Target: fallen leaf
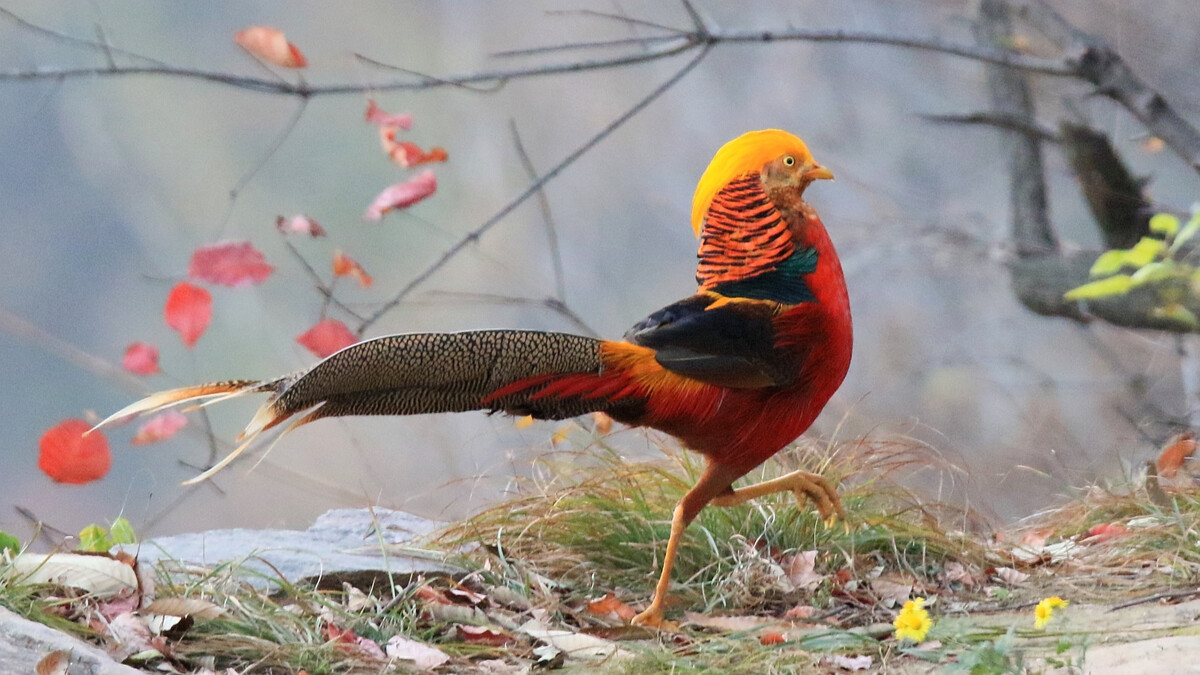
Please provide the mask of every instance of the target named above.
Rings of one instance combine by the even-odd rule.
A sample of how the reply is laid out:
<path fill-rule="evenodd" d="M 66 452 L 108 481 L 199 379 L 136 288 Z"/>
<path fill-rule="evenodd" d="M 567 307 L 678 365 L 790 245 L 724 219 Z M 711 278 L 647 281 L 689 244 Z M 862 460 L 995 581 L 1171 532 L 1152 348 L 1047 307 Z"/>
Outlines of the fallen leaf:
<path fill-rule="evenodd" d="M 340 250 L 335 250 L 333 257 L 333 273 L 335 277 L 340 276 L 348 276 L 355 279 L 361 287 L 368 287 L 372 285 L 373 279 L 358 262 Z"/>
<path fill-rule="evenodd" d="M 433 171 L 427 169 L 406 181 L 395 184 L 386 188 L 376 197 L 368 208 L 364 216 L 366 220 L 377 221 L 381 220 L 384 214 L 391 210 L 408 207 L 426 198 L 435 193 L 437 186 L 436 177 Z"/>
<path fill-rule="evenodd" d="M 775 632 L 767 632 L 759 635 L 759 641 L 761 645 L 766 646 L 777 644 L 781 644 L 787 641 L 784 634 Z"/>
<path fill-rule="evenodd" d="M 872 657 L 868 655 L 850 656 L 846 656 L 835 654 L 830 657 L 832 663 L 839 668 L 850 671 L 857 671 L 870 669 L 873 662 Z"/>
<path fill-rule="evenodd" d="M 1164 478 L 1174 478 L 1186 459 L 1190 457 L 1196 452 L 1197 444 L 1192 431 L 1181 434 L 1168 445 L 1159 456 L 1157 462 L 1157 475 Z"/>
<path fill-rule="evenodd" d="M 132 445 L 143 445 L 168 439 L 188 424 L 187 416 L 177 410 L 168 410 L 155 415 L 140 426 L 130 441 Z"/>
<path fill-rule="evenodd" d="M 188 274 L 190 278 L 214 284 L 235 287 L 241 287 L 264 282 L 275 268 L 266 262 L 263 254 L 248 241 L 226 241 L 198 248 L 194 251 L 189 266 Z"/>
<path fill-rule="evenodd" d="M 149 375 L 159 372 L 159 351 L 155 346 L 140 342 L 134 342 L 127 347 L 122 360 L 122 367 L 129 372 L 140 375 Z"/>
<path fill-rule="evenodd" d="M 405 130 L 410 130 L 413 122 L 411 115 L 405 114 L 392 114 L 385 111 L 372 99 L 368 99 L 368 102 L 365 114 L 365 118 L 367 122 L 384 127 L 393 127 Z"/>
<path fill-rule="evenodd" d="M 535 421 L 532 415 L 525 415 L 517 418 L 513 423 L 515 428 L 520 429 L 524 429 L 533 425 Z"/>
<path fill-rule="evenodd" d="M 452 600 L 463 604 L 480 605 L 486 601 L 487 597 L 468 588 L 462 585 L 458 586 L 447 588 L 445 592 L 446 596 Z"/>
<path fill-rule="evenodd" d="M 805 590 L 813 590 L 826 576 L 814 571 L 817 554 L 817 550 L 809 550 L 786 556 L 779 562 L 785 572 L 788 579 L 796 589 Z"/>
<path fill-rule="evenodd" d="M 35 669 L 36 675 L 67 675 L 70 662 L 70 651 L 66 650 L 57 650 L 49 653 L 42 657 L 36 665 Z"/>
<path fill-rule="evenodd" d="M 81 589 L 99 598 L 109 598 L 137 592 L 137 577 L 133 567 L 107 555 L 91 555 L 75 553 L 63 553 L 41 554 L 23 553 L 15 557 L 3 577 L 12 576 L 30 584 L 46 583 Z"/>
<path fill-rule="evenodd" d="M 46 431 L 39 440 L 38 467 L 56 482 L 72 484 L 85 484 L 105 476 L 111 465 L 111 455 L 106 437 L 99 430 L 86 434 L 92 426 L 80 419 L 67 419 Z"/>
<path fill-rule="evenodd" d="M 430 586 L 426 585 L 417 589 L 416 596 L 425 602 L 440 605 L 451 605 L 455 603 L 439 590 Z"/>
<path fill-rule="evenodd" d="M 615 658 L 628 658 L 632 654 L 619 648 L 617 643 L 588 635 L 559 629 L 551 629 L 544 619 L 534 618 L 522 625 L 519 630 L 530 637 L 551 645 L 564 653 L 570 658 L 592 661 L 602 661 Z"/>
<path fill-rule="evenodd" d="M 226 610 L 212 602 L 200 598 L 170 597 L 157 599 L 142 609 L 142 613 L 179 617 L 189 617 L 202 620 L 211 620 L 226 615 Z"/>
<path fill-rule="evenodd" d="M 308 65 L 305 58 L 298 48 L 287 40 L 285 34 L 277 29 L 265 26 L 250 26 L 235 34 L 235 43 L 244 50 L 268 63 L 289 68 L 302 68 Z"/>
<path fill-rule="evenodd" d="M 1010 567 L 997 567 L 995 570 L 995 576 L 1004 583 L 1011 586 L 1020 584 L 1029 578 L 1029 574 L 1024 573 Z"/>
<path fill-rule="evenodd" d="M 601 412 L 595 412 L 593 415 L 593 422 L 596 433 L 600 435 L 607 435 L 612 431 L 613 425 L 613 418 L 605 413 Z"/>
<path fill-rule="evenodd" d="M 1053 528 L 1042 528 L 1023 533 L 1020 540 L 1020 546 L 1033 550 L 1041 549 L 1045 546 L 1048 539 L 1054 532 Z"/>
<path fill-rule="evenodd" d="M 1119 523 L 1106 523 L 1096 525 L 1089 529 L 1085 534 L 1083 538 L 1090 544 L 1103 542 L 1129 533 L 1129 529 L 1125 526 Z"/>
<path fill-rule="evenodd" d="M 322 320 L 294 340 L 322 359 L 342 349 L 359 341 L 357 336 L 353 333 L 340 320 L 328 318 Z"/>
<path fill-rule="evenodd" d="M 480 644 L 497 647 L 502 647 L 513 641 L 513 637 L 501 631 L 484 626 L 457 624 L 456 628 L 460 638 L 464 642 L 471 644 Z"/>
<path fill-rule="evenodd" d="M 449 661 L 450 657 L 439 649 L 429 645 L 409 639 L 401 635 L 394 635 L 386 642 L 385 649 L 386 655 L 390 658 L 411 661 L 416 668 L 422 670 L 432 670 Z"/>
<path fill-rule="evenodd" d="M 107 639 L 106 652 L 116 661 L 122 661 L 134 654 L 157 649 L 153 641 L 153 635 L 148 625 L 139 617 L 131 613 L 117 615 L 104 626 Z"/>
<path fill-rule="evenodd" d="M 164 310 L 164 315 L 167 325 L 179 333 L 184 344 L 189 348 L 193 347 L 206 330 L 212 317 L 212 298 L 208 291 L 185 281 L 177 284 L 169 293 Z"/>
<path fill-rule="evenodd" d="M 296 215 L 289 218 L 282 216 L 278 216 L 275 224 L 277 231 L 285 235 L 292 234 L 308 234 L 313 238 L 326 236 L 326 232 L 322 226 L 316 221 L 304 215 Z"/>
<path fill-rule="evenodd" d="M 942 574 L 943 582 L 946 584 L 957 582 L 968 588 L 973 588 L 979 583 L 979 579 L 969 572 L 961 562 L 953 561 L 945 563 Z"/>
<path fill-rule="evenodd" d="M 359 636 L 351 629 L 343 629 L 332 623 L 326 623 L 324 632 L 327 640 L 338 643 L 339 646 L 348 651 L 356 652 L 362 656 L 373 659 L 386 660 L 387 656 L 381 647 L 371 639 Z"/>
<path fill-rule="evenodd" d="M 892 607 L 903 604 L 912 594 L 914 583 L 907 579 L 888 578 L 880 577 L 870 581 L 870 588 L 873 594 L 887 607 Z"/>
<path fill-rule="evenodd" d="M 628 622 L 636 616 L 637 612 L 630 606 L 616 598 L 615 594 L 609 593 L 602 597 L 588 602 L 587 608 L 590 613 L 605 616 L 609 616 L 623 621 Z"/>
<path fill-rule="evenodd" d="M 815 606 L 804 604 L 799 604 L 789 609 L 784 615 L 784 619 L 802 620 L 811 618 L 815 612 Z"/>

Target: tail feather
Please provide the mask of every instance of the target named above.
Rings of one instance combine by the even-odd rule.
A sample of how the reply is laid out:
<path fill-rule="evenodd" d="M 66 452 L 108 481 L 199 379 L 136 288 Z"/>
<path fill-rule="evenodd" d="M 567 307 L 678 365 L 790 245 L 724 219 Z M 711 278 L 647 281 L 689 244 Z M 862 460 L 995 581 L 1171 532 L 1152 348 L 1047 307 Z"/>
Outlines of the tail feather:
<path fill-rule="evenodd" d="M 232 380 L 205 384 L 168 390 L 155 393 L 128 405 L 114 413 L 95 425 L 88 433 L 106 426 L 118 420 L 137 415 L 155 412 L 187 402 L 208 400 L 214 402 L 247 394 L 271 390 L 276 381 L 267 382 L 252 380 Z"/>
<path fill-rule="evenodd" d="M 190 401 L 202 406 L 251 393 L 271 393 L 238 437 L 239 445 L 212 467 L 186 482 L 190 485 L 207 479 L 237 459 L 265 432 L 286 421 L 292 420 L 276 440 L 299 426 L 326 417 L 360 415 L 399 415 L 476 410 L 500 411 L 559 419 L 596 411 L 608 412 L 621 420 L 637 416 L 644 401 L 634 399 L 629 380 L 604 365 L 601 354 L 603 341 L 575 335 L 532 331 L 495 330 L 454 333 L 403 334 L 376 338 L 347 347 L 304 371 L 269 381 L 236 380 L 182 388 L 154 394 L 130 405 L 101 422 L 97 428 L 128 415 L 152 412 Z"/>

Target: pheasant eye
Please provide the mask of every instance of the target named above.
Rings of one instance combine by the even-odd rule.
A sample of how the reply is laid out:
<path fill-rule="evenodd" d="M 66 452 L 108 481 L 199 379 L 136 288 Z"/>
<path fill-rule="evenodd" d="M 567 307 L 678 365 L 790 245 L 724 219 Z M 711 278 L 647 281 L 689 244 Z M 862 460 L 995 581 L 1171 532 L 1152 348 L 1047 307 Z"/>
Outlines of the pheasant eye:
<path fill-rule="evenodd" d="M 783 163 L 787 166 L 792 166 L 796 163 L 794 157 L 790 156 L 787 156 L 783 159 Z"/>

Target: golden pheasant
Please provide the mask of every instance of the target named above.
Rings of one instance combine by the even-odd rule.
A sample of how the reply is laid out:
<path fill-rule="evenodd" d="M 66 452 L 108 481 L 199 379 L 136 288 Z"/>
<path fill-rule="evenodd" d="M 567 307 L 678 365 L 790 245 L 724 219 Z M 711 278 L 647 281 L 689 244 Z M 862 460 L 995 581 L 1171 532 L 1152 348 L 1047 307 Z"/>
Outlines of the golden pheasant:
<path fill-rule="evenodd" d="M 291 419 L 287 430 L 329 416 L 394 415 L 481 410 L 559 420 L 599 410 L 626 424 L 664 430 L 707 459 L 706 470 L 675 508 L 664 559 L 652 603 L 633 622 L 660 626 L 672 567 L 684 530 L 705 505 L 731 506 L 768 493 L 791 490 L 802 502 L 810 497 L 823 518 L 843 515 L 837 492 L 820 476 L 802 471 L 736 490 L 732 484 L 806 431 L 843 380 L 851 360 L 852 330 L 848 296 L 839 260 L 822 221 L 802 196 L 813 180 L 833 178 L 796 136 L 774 129 L 746 133 L 720 148 L 699 181 L 692 204 L 692 227 L 700 238 L 697 294 L 660 309 L 632 327 L 620 342 L 559 333 L 507 330 L 392 335 L 364 341 L 335 353 L 309 369 L 267 381 L 236 380 L 189 387 L 154 394 L 114 414 L 110 420 L 190 401 L 221 399 L 259 391 L 270 396 L 241 435 L 242 445 L 193 481 L 203 480 L 224 467 L 265 431 Z"/>

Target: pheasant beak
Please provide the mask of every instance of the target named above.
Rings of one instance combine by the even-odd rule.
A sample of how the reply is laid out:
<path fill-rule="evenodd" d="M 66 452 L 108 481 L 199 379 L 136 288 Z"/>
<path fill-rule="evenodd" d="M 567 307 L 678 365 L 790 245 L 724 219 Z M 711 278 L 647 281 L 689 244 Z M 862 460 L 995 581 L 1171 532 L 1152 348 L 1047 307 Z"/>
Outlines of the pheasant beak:
<path fill-rule="evenodd" d="M 830 180 L 834 179 L 833 173 L 828 169 L 814 162 L 802 168 L 801 177 L 805 182 L 810 182 L 817 179 L 825 179 Z"/>

